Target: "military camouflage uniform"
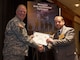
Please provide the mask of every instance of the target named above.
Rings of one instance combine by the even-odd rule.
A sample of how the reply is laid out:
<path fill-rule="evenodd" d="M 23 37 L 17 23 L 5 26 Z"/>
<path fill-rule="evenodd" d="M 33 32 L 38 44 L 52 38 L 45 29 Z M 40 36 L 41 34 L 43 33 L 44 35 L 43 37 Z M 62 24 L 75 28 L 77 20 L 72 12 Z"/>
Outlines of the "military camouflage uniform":
<path fill-rule="evenodd" d="M 19 18 L 15 16 L 14 18 L 9 21 L 6 27 L 5 36 L 4 45 L 3 52 L 3 56 L 4 60 L 24 60 L 24 56 L 27 55 L 28 57 L 28 48 L 29 50 L 28 45 L 36 48 L 37 47 L 37 43 L 36 45 L 33 41 L 33 43 L 29 41 L 27 32 L 25 26 L 24 22 L 20 20 L 19 19 Z M 25 52 L 26 50 L 26 54 Z M 33 44 L 34 44 L 34 45 L 33 46 Z"/>

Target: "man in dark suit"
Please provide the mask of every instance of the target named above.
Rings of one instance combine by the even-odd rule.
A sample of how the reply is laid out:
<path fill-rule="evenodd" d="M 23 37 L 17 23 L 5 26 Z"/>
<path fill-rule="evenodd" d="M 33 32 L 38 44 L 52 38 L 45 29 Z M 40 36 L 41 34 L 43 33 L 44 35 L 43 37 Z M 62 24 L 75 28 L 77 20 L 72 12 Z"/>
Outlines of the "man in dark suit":
<path fill-rule="evenodd" d="M 56 33 L 55 33 L 53 38 L 50 38 L 46 40 L 48 44 L 48 48 L 51 49 L 53 49 L 54 56 L 55 60 L 76 60 L 79 58 L 76 58 L 76 51 L 75 42 L 75 38 L 74 37 L 75 33 L 74 29 L 70 27 L 66 27 L 65 24 L 65 22 L 62 16 L 57 16 L 54 18 L 55 26 L 57 29 Z"/>

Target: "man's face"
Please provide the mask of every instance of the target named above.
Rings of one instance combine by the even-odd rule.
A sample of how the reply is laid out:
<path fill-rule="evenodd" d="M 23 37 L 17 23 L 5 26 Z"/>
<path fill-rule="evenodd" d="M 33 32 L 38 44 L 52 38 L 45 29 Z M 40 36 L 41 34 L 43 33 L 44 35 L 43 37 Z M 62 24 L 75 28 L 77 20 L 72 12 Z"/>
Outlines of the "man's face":
<path fill-rule="evenodd" d="M 19 6 L 16 12 L 17 17 L 21 20 L 24 20 L 26 16 L 27 11 L 25 6 L 21 5 L 22 6 Z"/>
<path fill-rule="evenodd" d="M 60 19 L 62 18 L 56 18 L 56 20 L 54 20 L 55 24 L 55 27 L 58 29 L 62 28 L 64 24 L 64 21 Z"/>

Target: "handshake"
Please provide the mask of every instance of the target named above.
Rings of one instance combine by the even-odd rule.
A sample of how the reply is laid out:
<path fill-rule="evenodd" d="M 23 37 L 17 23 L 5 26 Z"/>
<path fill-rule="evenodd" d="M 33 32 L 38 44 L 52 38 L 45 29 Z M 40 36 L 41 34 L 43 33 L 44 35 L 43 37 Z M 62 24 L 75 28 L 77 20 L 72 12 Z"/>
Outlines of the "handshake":
<path fill-rule="evenodd" d="M 45 48 L 43 45 L 38 45 L 37 51 L 38 50 L 40 52 L 44 52 Z"/>
<path fill-rule="evenodd" d="M 54 39 L 50 38 L 50 35 L 42 33 L 39 33 L 37 32 L 33 35 L 31 35 L 29 40 L 36 42 L 34 43 L 37 44 L 38 48 L 37 46 L 37 50 L 40 52 L 44 52 L 45 50 L 45 46 L 49 48 L 49 50 L 52 46 L 52 44 L 50 44 L 54 41 L 52 40 Z"/>
<path fill-rule="evenodd" d="M 51 42 L 52 44 L 53 40 L 52 38 L 48 38 L 46 41 L 48 49 L 51 49 L 52 45 Z M 40 44 L 39 44 L 37 49 L 38 49 L 39 52 L 44 52 L 45 50 L 45 46 L 44 46 Z"/>

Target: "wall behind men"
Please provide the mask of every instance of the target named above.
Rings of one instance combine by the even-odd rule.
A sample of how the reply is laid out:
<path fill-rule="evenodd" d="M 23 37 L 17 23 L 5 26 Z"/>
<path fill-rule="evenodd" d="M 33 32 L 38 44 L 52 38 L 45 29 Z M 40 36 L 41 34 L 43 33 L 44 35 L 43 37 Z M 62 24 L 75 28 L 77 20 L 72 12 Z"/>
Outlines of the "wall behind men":
<path fill-rule="evenodd" d="M 0 57 L 1 59 L 0 60 L 2 59 L 1 52 L 2 54 L 2 49 L 1 51 L 2 47 L 2 22 L 1 24 L 2 20 L 2 9 L 0 9 Z M 2 8 L 2 1 L 0 0 L 0 8 Z"/>
<path fill-rule="evenodd" d="M 79 22 L 80 18 L 76 16 L 74 18 L 74 22 L 75 34 L 76 32 L 75 37 L 77 50 L 77 53 L 80 57 L 80 20 Z"/>

